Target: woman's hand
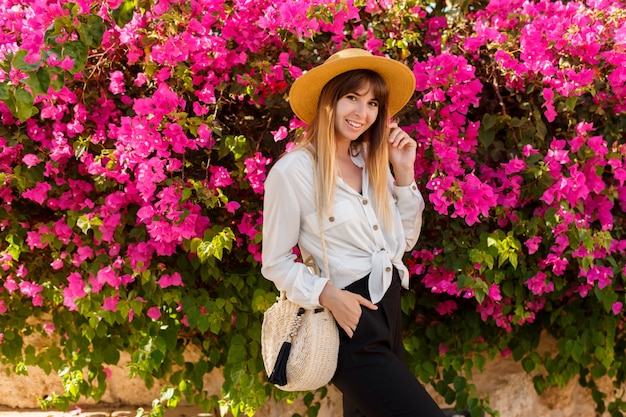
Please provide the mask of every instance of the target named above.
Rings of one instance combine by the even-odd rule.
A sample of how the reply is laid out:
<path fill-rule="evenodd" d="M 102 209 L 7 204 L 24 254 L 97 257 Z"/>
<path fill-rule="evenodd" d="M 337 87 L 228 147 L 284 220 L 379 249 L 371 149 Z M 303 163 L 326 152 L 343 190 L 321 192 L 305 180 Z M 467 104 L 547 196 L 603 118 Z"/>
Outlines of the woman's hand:
<path fill-rule="evenodd" d="M 322 306 L 330 310 L 338 324 L 346 333 L 350 338 L 353 336 L 360 319 L 362 311 L 361 306 L 374 310 L 379 308 L 370 301 L 358 294 L 339 289 L 329 282 L 327 283 L 319 297 L 319 301 Z"/>
<path fill-rule="evenodd" d="M 416 158 L 417 142 L 412 138 L 399 126 L 397 122 L 389 123 L 390 132 L 388 141 L 389 151 L 389 158 L 393 168 L 397 186 L 405 186 L 411 184 L 414 180 L 414 165 Z"/>

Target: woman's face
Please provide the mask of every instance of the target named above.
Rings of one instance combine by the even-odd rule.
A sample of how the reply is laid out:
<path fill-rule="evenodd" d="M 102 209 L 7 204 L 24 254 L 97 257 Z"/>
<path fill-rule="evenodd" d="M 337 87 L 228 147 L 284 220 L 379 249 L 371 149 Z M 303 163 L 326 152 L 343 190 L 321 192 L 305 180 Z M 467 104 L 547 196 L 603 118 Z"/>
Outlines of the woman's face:
<path fill-rule="evenodd" d="M 355 140 L 370 128 L 377 118 L 379 110 L 379 105 L 378 100 L 374 97 L 372 89 L 368 83 L 364 87 L 357 91 L 346 94 L 337 101 L 335 112 L 335 133 L 338 141 L 346 140 L 351 141 Z"/>

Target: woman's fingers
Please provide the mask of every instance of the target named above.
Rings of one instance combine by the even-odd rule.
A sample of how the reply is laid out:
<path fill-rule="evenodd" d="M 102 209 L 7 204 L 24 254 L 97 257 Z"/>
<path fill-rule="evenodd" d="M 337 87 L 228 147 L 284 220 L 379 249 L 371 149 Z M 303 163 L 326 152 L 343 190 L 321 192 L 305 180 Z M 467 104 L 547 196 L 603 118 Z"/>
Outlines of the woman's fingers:
<path fill-rule="evenodd" d="M 378 308 L 378 306 L 367 299 L 361 296 L 359 296 L 360 300 L 360 304 L 371 310 L 377 310 Z"/>
<path fill-rule="evenodd" d="M 320 295 L 320 303 L 331 311 L 337 323 L 346 333 L 350 337 L 352 337 L 359 323 L 362 312 L 362 306 L 375 311 L 378 307 L 373 302 L 360 295 L 346 290 L 342 290 L 329 283 L 325 287 Z"/>
<path fill-rule="evenodd" d="M 398 127 L 396 127 L 391 130 L 389 137 L 389 144 L 397 148 L 401 149 L 408 145 L 408 146 L 413 147 L 411 146 L 416 146 L 416 142 L 402 129 Z"/>
<path fill-rule="evenodd" d="M 370 301 L 359 295 L 348 291 L 343 291 L 345 302 L 344 307 L 341 312 L 336 312 L 339 313 L 336 317 L 340 325 L 349 337 L 353 336 L 359 323 L 362 313 L 362 305 L 368 308 L 376 309 L 378 307 L 370 302 Z"/>

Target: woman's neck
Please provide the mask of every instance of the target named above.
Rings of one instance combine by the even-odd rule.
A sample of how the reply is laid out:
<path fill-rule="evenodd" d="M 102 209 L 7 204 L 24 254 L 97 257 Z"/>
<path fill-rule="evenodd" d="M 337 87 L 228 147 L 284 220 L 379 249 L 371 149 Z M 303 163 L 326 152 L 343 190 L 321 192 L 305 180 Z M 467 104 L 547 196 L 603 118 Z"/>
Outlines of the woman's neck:
<path fill-rule="evenodd" d="M 338 141 L 337 144 L 337 155 L 339 160 L 345 160 L 347 161 L 351 159 L 351 141 Z"/>
<path fill-rule="evenodd" d="M 337 162 L 339 175 L 346 184 L 358 193 L 362 193 L 362 170 L 353 161 L 350 153 L 350 149 L 349 147 L 345 149 L 338 148 Z"/>

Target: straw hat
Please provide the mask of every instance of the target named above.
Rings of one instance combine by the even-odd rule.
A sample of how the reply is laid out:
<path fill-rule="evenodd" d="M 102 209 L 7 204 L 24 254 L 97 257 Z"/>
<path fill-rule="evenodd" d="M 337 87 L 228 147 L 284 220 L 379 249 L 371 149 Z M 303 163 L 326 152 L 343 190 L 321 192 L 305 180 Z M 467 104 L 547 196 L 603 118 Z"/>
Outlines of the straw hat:
<path fill-rule="evenodd" d="M 385 81 L 389 90 L 389 108 L 390 116 L 394 115 L 403 108 L 410 99 L 415 89 L 415 77 L 411 70 L 405 65 L 392 59 L 373 55 L 369 52 L 359 48 L 348 48 L 335 53 L 322 64 L 305 73 L 296 80 L 292 86 L 289 95 L 290 106 L 298 118 L 308 124 L 312 122 L 316 112 L 320 95 L 324 86 L 336 76 L 351 70 L 362 69 L 372 70 L 380 75 Z"/>

